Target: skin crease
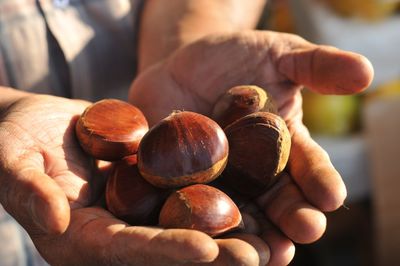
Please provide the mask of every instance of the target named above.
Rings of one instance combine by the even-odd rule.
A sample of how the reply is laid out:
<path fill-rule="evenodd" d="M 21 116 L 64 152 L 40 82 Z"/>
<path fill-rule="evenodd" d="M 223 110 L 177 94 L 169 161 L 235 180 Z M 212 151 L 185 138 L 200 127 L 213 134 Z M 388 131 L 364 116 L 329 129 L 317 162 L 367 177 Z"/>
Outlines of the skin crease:
<path fill-rule="evenodd" d="M 331 47 L 317 46 L 293 35 L 259 31 L 246 31 L 238 34 L 231 31 L 200 38 L 188 45 L 168 46 L 170 50 L 179 49 L 167 56 L 157 54 L 158 59 L 147 58 L 141 62 L 141 72 L 133 83 L 129 98 L 131 102 L 141 108 L 152 125 L 175 109 L 183 109 L 209 114 L 217 98 L 225 91 L 234 85 L 251 84 L 266 88 L 277 102 L 280 114 L 288 124 L 292 135 L 293 144 L 286 176 L 271 189 L 254 202 L 262 213 L 256 216 L 262 229 L 259 237 L 270 249 L 269 265 L 287 265 L 294 256 L 294 242 L 309 243 L 318 239 L 324 233 L 326 220 L 323 211 L 331 211 L 341 206 L 346 196 L 346 191 L 340 176 L 333 168 L 326 153 L 310 138 L 308 132 L 302 124 L 301 98 L 300 91 L 303 85 L 323 94 L 349 94 L 358 92 L 366 88 L 372 80 L 373 70 L 368 60 L 357 54 L 344 52 Z M 247 250 L 252 257 L 247 261 L 258 262 L 256 249 L 248 242 L 236 238 L 214 240 L 199 231 L 128 226 L 103 209 L 92 205 L 104 183 L 101 174 L 96 172 L 93 162 L 81 150 L 71 131 L 78 116 L 89 103 L 48 96 L 33 96 L 24 94 L 0 99 L 0 201 L 6 209 L 29 233 L 40 252 L 53 265 L 159 265 L 160 260 L 166 265 L 195 265 L 198 261 L 205 265 L 214 265 L 223 261 L 231 261 L 236 258 L 230 251 L 219 254 L 219 250 Z M 0 88 L 0 96 L 14 94 L 12 90 Z M 245 260 L 246 256 L 238 256 L 236 261 Z"/>

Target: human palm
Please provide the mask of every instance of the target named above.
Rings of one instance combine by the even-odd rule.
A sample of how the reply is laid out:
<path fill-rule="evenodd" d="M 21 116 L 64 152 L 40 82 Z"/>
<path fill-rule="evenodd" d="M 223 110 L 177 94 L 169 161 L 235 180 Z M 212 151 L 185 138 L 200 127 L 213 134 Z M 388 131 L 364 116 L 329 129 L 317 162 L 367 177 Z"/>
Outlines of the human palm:
<path fill-rule="evenodd" d="M 49 96 L 29 96 L 14 103 L 0 116 L 0 172 L 1 202 L 5 208 L 27 231 L 41 254 L 52 265 L 157 265 L 162 261 L 172 265 L 179 261 L 193 259 L 201 261 L 213 259 L 217 253 L 217 245 L 205 234 L 188 230 L 164 230 L 148 227 L 131 227 L 94 203 L 98 198 L 104 188 L 104 177 L 92 161 L 81 149 L 75 137 L 74 128 L 76 120 L 89 103 L 82 101 L 70 100 Z M 195 247 L 198 242 L 206 243 L 201 249 Z M 179 252 L 184 248 L 188 252 Z"/>
<path fill-rule="evenodd" d="M 150 67 L 140 74 L 132 86 L 129 99 L 143 111 L 152 125 L 176 109 L 192 111 L 210 115 L 214 104 L 225 91 L 234 86 L 248 84 L 257 85 L 267 90 L 276 102 L 279 113 L 286 121 L 292 136 L 292 147 L 287 172 L 276 185 L 255 201 L 261 212 L 265 214 L 263 224 L 269 219 L 278 230 L 269 225 L 261 236 L 271 248 L 271 265 L 287 264 L 292 258 L 294 249 L 292 242 L 307 243 L 317 240 L 325 231 L 326 219 L 322 212 L 335 210 L 342 204 L 346 196 L 346 190 L 340 176 L 331 164 L 328 156 L 310 137 L 307 130 L 302 123 L 302 110 L 301 89 L 304 85 L 315 91 L 326 94 L 351 94 L 365 89 L 371 81 L 373 73 L 370 63 L 363 57 L 357 54 L 344 52 L 331 47 L 314 45 L 294 35 L 259 31 L 251 31 L 234 34 L 209 36 L 180 49 L 165 60 Z"/>
<path fill-rule="evenodd" d="M 0 122 L 0 148 L 2 152 L 0 156 L 2 178 L 1 179 L 2 186 L 1 201 L 4 206 L 28 231 L 35 242 L 39 242 L 48 235 L 53 236 L 64 232 L 70 222 L 70 208 L 73 212 L 88 206 L 98 195 L 98 188 L 95 184 L 100 185 L 101 175 L 95 176 L 95 169 L 93 160 L 83 153 L 75 138 L 74 131 L 75 120 L 88 104 L 87 102 L 67 100 L 50 96 L 33 96 L 21 99 L 10 106 L 2 115 Z M 46 253 L 50 250 L 45 246 L 49 245 L 45 241 L 37 246 L 41 252 Z M 74 221 L 73 225 L 82 221 Z"/>
<path fill-rule="evenodd" d="M 1 169 L 2 173 L 18 174 L 17 179 L 31 178 L 35 181 L 29 186 L 34 186 L 38 193 L 46 193 L 46 190 L 52 190 L 57 195 L 62 192 L 66 197 L 62 200 L 58 198 L 48 203 L 57 205 L 62 211 L 70 204 L 72 208 L 87 206 L 89 202 L 91 193 L 89 182 L 92 176 L 93 163 L 81 150 L 74 136 L 74 121 L 89 103 L 81 101 L 72 101 L 50 96 L 34 96 L 21 99 L 9 107 L 2 115 L 0 119 L 0 131 Z M 7 203 L 20 205 L 24 202 L 31 204 L 30 200 L 36 200 L 36 198 L 24 198 L 30 196 L 20 192 L 21 187 L 14 186 L 14 182 L 5 182 L 4 186 L 8 193 L 0 195 L 7 197 L 1 201 L 8 207 L 12 207 Z M 67 221 L 55 219 L 50 211 L 48 220 L 44 221 L 43 227 L 49 227 L 51 231 L 62 231 Z M 32 187 L 24 187 L 28 192 Z M 20 197 L 18 201 L 14 200 L 15 196 Z M 37 180 L 32 178 L 38 176 Z"/>

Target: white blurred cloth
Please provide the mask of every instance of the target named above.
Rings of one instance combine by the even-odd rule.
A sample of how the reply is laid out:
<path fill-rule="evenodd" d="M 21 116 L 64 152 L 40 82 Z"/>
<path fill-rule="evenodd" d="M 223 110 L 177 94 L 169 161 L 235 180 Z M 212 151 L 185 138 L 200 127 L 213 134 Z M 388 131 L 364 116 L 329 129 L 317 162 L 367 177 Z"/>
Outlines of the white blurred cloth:
<path fill-rule="evenodd" d="M 30 238 L 26 232 L 4 209 L 0 204 L 0 266 L 45 266 L 49 265 L 43 259 L 37 251 L 34 246 Z"/>

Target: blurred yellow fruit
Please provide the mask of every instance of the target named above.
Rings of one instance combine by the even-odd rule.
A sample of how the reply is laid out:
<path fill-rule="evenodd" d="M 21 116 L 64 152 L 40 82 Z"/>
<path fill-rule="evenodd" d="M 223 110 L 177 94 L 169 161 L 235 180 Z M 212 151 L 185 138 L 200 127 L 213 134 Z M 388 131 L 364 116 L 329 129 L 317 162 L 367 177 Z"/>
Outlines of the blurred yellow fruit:
<path fill-rule="evenodd" d="M 357 128 L 359 120 L 359 115 L 360 101 L 358 96 L 350 95 L 352 96 L 323 95 L 317 94 L 310 91 L 304 91 L 303 96 L 303 105 L 304 117 L 303 119 L 304 123 L 312 133 L 320 135 L 341 136 L 352 133 Z"/>
<path fill-rule="evenodd" d="M 395 79 L 397 80 L 390 81 L 376 87 L 375 90 L 368 94 L 366 98 L 369 99 L 381 98 L 392 97 L 396 96 L 396 97 L 400 96 L 400 79 Z"/>
<path fill-rule="evenodd" d="M 339 14 L 345 16 L 350 16 L 359 17 L 365 19 L 369 21 L 374 21 L 382 19 L 387 17 L 391 15 L 396 9 L 400 1 L 398 0 L 321 0 L 328 4 L 331 8 Z"/>

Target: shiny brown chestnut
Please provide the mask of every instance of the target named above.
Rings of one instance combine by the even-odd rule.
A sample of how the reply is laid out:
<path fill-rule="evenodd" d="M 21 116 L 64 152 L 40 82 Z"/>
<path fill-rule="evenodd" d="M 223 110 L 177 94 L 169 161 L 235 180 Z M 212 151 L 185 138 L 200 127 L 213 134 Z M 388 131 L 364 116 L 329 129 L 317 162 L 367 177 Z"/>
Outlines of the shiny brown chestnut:
<path fill-rule="evenodd" d="M 236 121 L 225 128 L 225 132 L 229 142 L 230 150 L 227 166 L 221 177 L 221 181 L 227 184 L 231 187 L 245 196 L 254 197 L 259 195 L 275 182 L 279 175 L 284 169 L 287 163 L 289 156 L 291 144 L 291 136 L 285 122 L 280 116 L 267 112 L 257 112 L 246 116 Z"/>
<path fill-rule="evenodd" d="M 134 106 L 124 101 L 113 99 L 105 99 L 88 106 L 78 120 L 75 127 L 76 135 L 84 151 L 96 159 L 111 161 L 120 160 L 125 157 L 136 153 L 141 139 L 148 130 L 148 124 L 142 112 Z"/>
<path fill-rule="evenodd" d="M 230 231 L 243 227 L 242 217 L 238 208 L 232 200 L 223 192 L 213 187 L 202 184 L 196 184 L 181 189 L 174 192 L 168 197 L 161 210 L 159 218 L 159 226 L 166 228 L 171 228 L 192 229 L 201 231 L 213 237 L 217 236 Z"/>
<path fill-rule="evenodd" d="M 277 109 L 271 96 L 266 91 L 259 87 L 254 85 L 239 85 L 241 86 L 236 86 L 230 89 L 220 97 L 214 106 L 211 117 L 214 120 L 223 128 L 227 126 L 242 117 L 255 112 L 262 111 L 277 113 Z"/>
<path fill-rule="evenodd" d="M 136 160 L 131 157 L 131 159 L 114 163 L 113 167 L 107 180 L 105 196 L 107 209 L 117 217 L 132 225 L 157 225 L 159 212 L 167 196 L 168 196 L 167 191 L 153 186 L 142 178 L 137 168 Z"/>
<path fill-rule="evenodd" d="M 147 132 L 141 141 L 138 152 L 138 164 L 139 170 L 142 175 L 147 181 L 156 186 L 164 188 L 171 188 L 185 186 L 198 183 L 207 183 L 218 177 L 225 167 L 228 156 L 228 142 L 224 133 L 218 124 L 209 118 L 200 114 L 185 111 L 181 112 L 177 111 L 161 121 Z"/>

